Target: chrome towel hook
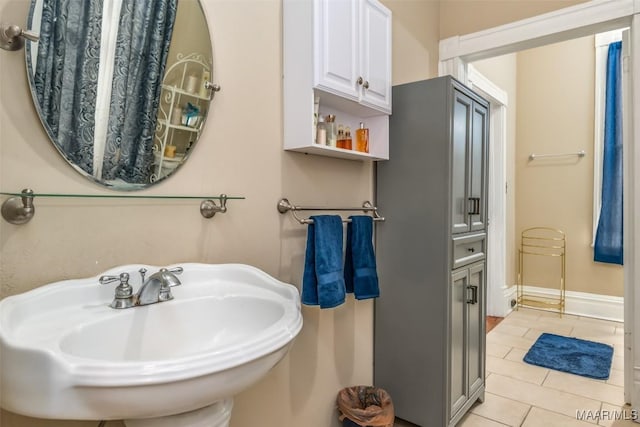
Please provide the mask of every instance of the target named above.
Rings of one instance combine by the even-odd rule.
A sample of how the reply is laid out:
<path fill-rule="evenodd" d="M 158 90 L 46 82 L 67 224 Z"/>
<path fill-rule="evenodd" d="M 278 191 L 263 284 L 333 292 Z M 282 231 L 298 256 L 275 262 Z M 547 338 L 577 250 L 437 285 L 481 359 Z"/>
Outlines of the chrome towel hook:
<path fill-rule="evenodd" d="M 0 24 L 0 48 L 10 51 L 20 50 L 24 45 L 24 39 L 27 39 L 36 43 L 39 39 L 39 36 L 32 32 L 23 30 L 22 28 L 16 25 L 6 24 Z"/>

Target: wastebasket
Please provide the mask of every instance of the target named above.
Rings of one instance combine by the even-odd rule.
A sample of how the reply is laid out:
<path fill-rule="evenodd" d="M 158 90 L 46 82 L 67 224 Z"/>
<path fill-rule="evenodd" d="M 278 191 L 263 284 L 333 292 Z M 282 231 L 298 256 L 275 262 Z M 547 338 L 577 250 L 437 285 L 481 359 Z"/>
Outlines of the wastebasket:
<path fill-rule="evenodd" d="M 393 427 L 395 418 L 394 413 L 394 409 L 391 397 L 386 391 L 380 388 L 368 386 L 355 386 L 344 388 L 338 393 L 337 400 L 337 405 L 341 414 L 340 419 L 345 427 Z"/>

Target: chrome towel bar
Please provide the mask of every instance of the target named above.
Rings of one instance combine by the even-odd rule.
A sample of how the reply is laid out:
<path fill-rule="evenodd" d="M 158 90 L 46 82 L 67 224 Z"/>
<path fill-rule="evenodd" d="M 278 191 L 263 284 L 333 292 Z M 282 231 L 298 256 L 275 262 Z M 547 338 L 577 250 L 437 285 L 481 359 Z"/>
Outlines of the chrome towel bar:
<path fill-rule="evenodd" d="M 580 157 L 580 158 L 585 157 L 586 154 L 584 150 L 580 150 L 579 152 L 573 153 L 548 154 L 535 154 L 533 153 L 529 155 L 529 161 L 532 161 L 541 158 L 550 158 L 567 157 L 571 157 L 575 156 Z"/>
<path fill-rule="evenodd" d="M 373 206 L 371 202 L 365 201 L 361 207 L 322 207 L 298 206 L 291 204 L 288 199 L 284 198 L 278 202 L 277 208 L 279 213 L 284 214 L 288 212 L 291 212 L 294 218 L 301 224 L 313 224 L 313 220 L 308 218 L 302 218 L 297 215 L 296 212 L 309 210 L 310 211 L 356 211 L 371 212 L 374 221 L 385 221 L 385 218 L 378 214 L 377 207 Z M 352 221 L 347 218 L 343 218 L 342 222 L 346 223 Z"/>

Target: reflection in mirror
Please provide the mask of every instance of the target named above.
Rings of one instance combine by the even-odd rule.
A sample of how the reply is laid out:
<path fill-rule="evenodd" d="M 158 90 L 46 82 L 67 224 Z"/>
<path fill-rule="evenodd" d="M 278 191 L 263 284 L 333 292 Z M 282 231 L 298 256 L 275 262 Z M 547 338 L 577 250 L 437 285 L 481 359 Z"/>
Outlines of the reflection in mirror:
<path fill-rule="evenodd" d="M 28 28 L 41 36 L 39 42 L 27 42 L 28 75 L 36 108 L 53 143 L 74 168 L 94 180 L 112 188 L 127 190 L 143 188 L 173 173 L 188 157 L 202 130 L 212 95 L 212 61 L 210 37 L 203 11 L 198 0 L 33 0 Z"/>

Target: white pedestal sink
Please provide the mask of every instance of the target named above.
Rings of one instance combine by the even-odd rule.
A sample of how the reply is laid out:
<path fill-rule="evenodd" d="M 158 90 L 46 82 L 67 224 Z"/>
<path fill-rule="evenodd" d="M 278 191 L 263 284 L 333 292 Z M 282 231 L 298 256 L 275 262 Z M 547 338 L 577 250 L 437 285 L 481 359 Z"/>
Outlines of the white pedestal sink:
<path fill-rule="evenodd" d="M 236 264 L 217 265 L 183 264 L 182 285 L 171 288 L 175 299 L 155 304 L 124 309 L 111 309 L 115 285 L 99 285 L 97 277 L 53 283 L 0 301 L 0 406 L 9 411 L 37 418 L 88 420 L 125 420 L 127 427 L 200 427 L 227 427 L 230 418 L 233 396 L 256 382 L 284 357 L 302 326 L 299 296 L 297 288 L 282 282 L 251 266 Z M 138 270 L 143 267 L 152 272 L 159 268 L 145 265 L 129 265 L 108 270 L 106 275 L 130 274 L 132 286 L 139 288 Z"/>
<path fill-rule="evenodd" d="M 155 418 L 124 420 L 126 427 L 228 427 L 229 425 L 233 403 L 232 399 L 227 399 L 201 409 L 185 413 Z"/>

